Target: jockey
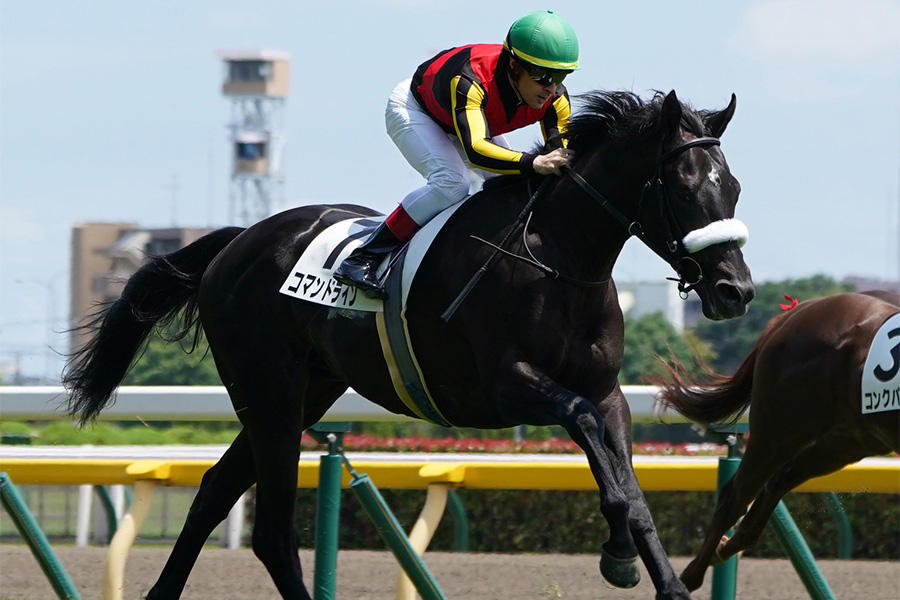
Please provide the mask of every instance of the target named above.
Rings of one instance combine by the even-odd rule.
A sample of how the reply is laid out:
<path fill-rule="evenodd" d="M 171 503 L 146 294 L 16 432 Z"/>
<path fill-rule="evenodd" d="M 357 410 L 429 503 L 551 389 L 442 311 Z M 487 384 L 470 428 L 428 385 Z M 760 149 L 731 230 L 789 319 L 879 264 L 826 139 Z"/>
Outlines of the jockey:
<path fill-rule="evenodd" d="M 560 134 L 565 130 L 571 110 L 568 94 L 561 81 L 578 66 L 578 44 L 572 25 L 551 11 L 537 11 L 514 21 L 503 44 L 474 44 L 444 50 L 419 66 L 413 77 L 402 82 L 393 90 L 385 109 L 387 132 L 409 163 L 426 179 L 426 185 L 409 193 L 368 239 L 345 259 L 333 276 L 343 283 L 357 286 L 368 296 L 380 299 L 384 295 L 375 271 L 385 256 L 405 242 L 435 215 L 465 198 L 469 192 L 471 173 L 479 179 L 500 174 L 560 174 L 561 167 L 568 164 L 570 157 Z M 539 154 L 510 150 L 502 134 L 540 121 L 547 153 Z"/>

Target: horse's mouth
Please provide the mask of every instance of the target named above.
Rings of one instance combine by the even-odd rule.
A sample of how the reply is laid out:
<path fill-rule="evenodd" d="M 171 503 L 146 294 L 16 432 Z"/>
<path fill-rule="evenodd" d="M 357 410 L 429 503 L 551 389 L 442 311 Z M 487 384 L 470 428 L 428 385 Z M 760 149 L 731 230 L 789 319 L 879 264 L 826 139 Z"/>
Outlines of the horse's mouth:
<path fill-rule="evenodd" d="M 746 313 L 748 305 L 755 295 L 755 287 L 751 281 L 720 279 L 713 285 L 707 287 L 707 293 L 699 293 L 702 303 L 703 315 L 710 320 L 726 320 L 742 316 Z"/>

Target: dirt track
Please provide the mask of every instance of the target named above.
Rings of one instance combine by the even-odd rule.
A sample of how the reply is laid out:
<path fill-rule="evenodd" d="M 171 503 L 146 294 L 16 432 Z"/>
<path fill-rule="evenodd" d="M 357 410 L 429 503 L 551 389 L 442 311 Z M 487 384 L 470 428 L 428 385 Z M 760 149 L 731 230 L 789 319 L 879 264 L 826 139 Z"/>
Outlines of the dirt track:
<path fill-rule="evenodd" d="M 428 553 L 426 562 L 448 599 L 507 600 L 639 600 L 653 599 L 653 589 L 646 572 L 637 589 L 617 590 L 608 587 L 600 578 L 596 556 L 586 555 L 488 554 Z M 209 547 L 201 553 L 183 596 L 184 600 L 279 599 L 278 595 L 263 567 L 247 549 L 233 551 Z M 840 600 L 900 600 L 900 562 L 844 561 L 821 561 L 820 566 L 834 593 Z M 337 598 L 341 600 L 393 600 L 397 565 L 388 553 L 367 551 L 344 551 L 339 554 Z M 743 559 L 740 564 L 738 598 L 744 600 L 805 600 L 809 598 L 788 560 Z M 25 545 L 1 545 L 0 550 L 0 597 L 4 600 L 43 600 L 56 597 Z M 62 546 L 54 549 L 85 600 L 100 599 L 106 548 L 78 548 Z M 139 599 L 153 583 L 168 555 L 169 548 L 134 548 L 127 563 L 125 600 Z M 303 551 L 300 557 L 306 569 L 305 578 L 310 584 L 313 559 L 311 552 Z M 694 596 L 696 600 L 707 600 L 710 594 L 710 575 L 702 588 Z M 678 571 L 687 563 L 687 558 L 674 558 L 673 563 Z"/>

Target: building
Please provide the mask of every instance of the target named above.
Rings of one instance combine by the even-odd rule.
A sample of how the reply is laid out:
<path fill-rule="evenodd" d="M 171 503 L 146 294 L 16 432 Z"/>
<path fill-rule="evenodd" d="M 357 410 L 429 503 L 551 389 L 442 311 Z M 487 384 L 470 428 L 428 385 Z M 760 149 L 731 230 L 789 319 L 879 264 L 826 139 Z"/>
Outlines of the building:
<path fill-rule="evenodd" d="M 144 229 L 133 223 L 79 223 L 72 227 L 71 255 L 70 323 L 75 327 L 95 311 L 99 305 L 118 298 L 127 279 L 141 266 L 148 256 L 170 253 L 194 241 L 212 230 L 208 228 L 176 228 Z M 70 333 L 70 349 L 77 349 L 85 341 L 76 329 Z"/>
<path fill-rule="evenodd" d="M 691 314 L 692 308 L 688 306 L 692 298 L 698 300 L 694 294 L 687 300 L 682 299 L 678 291 L 676 282 L 665 280 L 660 281 L 628 282 L 616 281 L 620 306 L 626 319 L 636 319 L 659 311 L 672 325 L 679 333 L 693 325 L 687 322 L 686 315 Z"/>

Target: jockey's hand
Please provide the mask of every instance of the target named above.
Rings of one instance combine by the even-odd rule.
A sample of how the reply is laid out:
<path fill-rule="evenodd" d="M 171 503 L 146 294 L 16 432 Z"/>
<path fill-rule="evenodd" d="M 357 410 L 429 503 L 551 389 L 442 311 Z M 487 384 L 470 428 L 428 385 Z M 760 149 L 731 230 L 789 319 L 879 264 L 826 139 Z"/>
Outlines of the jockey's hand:
<path fill-rule="evenodd" d="M 572 155 L 571 151 L 565 148 L 558 148 L 546 154 L 538 155 L 533 162 L 533 168 L 536 173 L 543 175 L 555 174 L 556 175 L 561 175 L 561 167 L 569 164 Z"/>

